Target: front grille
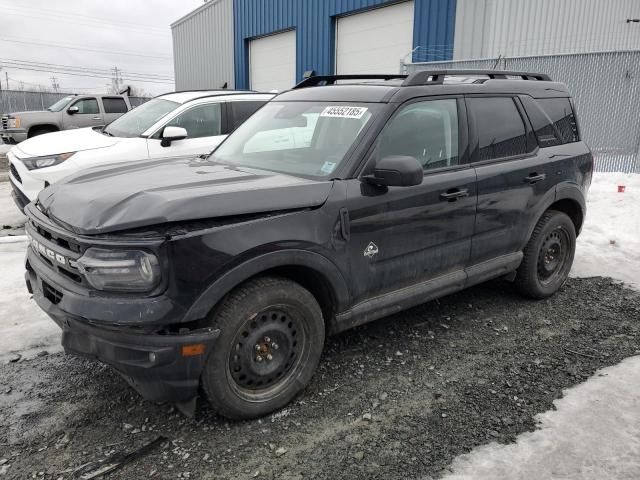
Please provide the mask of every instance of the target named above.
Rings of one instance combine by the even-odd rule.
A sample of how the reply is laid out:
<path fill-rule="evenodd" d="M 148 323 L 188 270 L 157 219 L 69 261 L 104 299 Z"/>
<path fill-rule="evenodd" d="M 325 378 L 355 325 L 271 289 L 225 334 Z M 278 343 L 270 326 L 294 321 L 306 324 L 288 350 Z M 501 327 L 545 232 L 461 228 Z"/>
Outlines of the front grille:
<path fill-rule="evenodd" d="M 10 162 L 10 171 L 14 178 L 20 183 L 22 183 L 22 180 L 18 172 L 13 163 Z"/>
<path fill-rule="evenodd" d="M 53 304 L 58 304 L 62 300 L 63 296 L 62 292 L 54 288 L 47 283 L 43 281 L 42 283 L 43 291 L 44 296 Z"/>
<path fill-rule="evenodd" d="M 8 115 L 7 117 L 6 115 L 1 117 L 1 125 L 2 129 L 8 129 Z"/>
<path fill-rule="evenodd" d="M 39 234 L 46 239 L 56 244 L 65 250 L 69 250 L 73 252 L 80 253 L 81 251 L 80 245 L 68 240 L 58 236 L 46 229 L 32 221 L 31 224 L 32 226 L 37 232 Z"/>

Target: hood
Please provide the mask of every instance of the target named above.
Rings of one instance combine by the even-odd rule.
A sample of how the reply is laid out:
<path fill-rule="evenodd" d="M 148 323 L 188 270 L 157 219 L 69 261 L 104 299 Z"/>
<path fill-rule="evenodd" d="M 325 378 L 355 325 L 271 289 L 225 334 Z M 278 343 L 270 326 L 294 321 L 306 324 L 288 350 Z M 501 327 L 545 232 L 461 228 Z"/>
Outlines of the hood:
<path fill-rule="evenodd" d="M 122 139 L 115 137 L 110 137 L 92 129 L 94 128 L 81 128 L 62 131 L 36 136 L 21 142 L 18 147 L 21 152 L 26 156 L 43 156 L 109 147 L 117 143 Z"/>
<path fill-rule="evenodd" d="M 13 112 L 6 115 L 10 116 L 15 117 L 17 116 L 22 118 L 37 117 L 44 115 L 55 115 L 58 113 L 56 112 L 52 112 L 48 110 L 41 110 L 39 111 L 35 110 L 31 110 L 29 111 Z"/>
<path fill-rule="evenodd" d="M 218 164 L 199 158 L 189 157 L 138 162 L 93 168 L 65 179 L 42 191 L 38 198 L 41 209 L 53 220 L 68 229 L 80 234 L 98 234 L 174 222 L 240 215 L 319 206 L 325 202 L 332 187 L 332 181 L 317 181 L 266 171 Z"/>

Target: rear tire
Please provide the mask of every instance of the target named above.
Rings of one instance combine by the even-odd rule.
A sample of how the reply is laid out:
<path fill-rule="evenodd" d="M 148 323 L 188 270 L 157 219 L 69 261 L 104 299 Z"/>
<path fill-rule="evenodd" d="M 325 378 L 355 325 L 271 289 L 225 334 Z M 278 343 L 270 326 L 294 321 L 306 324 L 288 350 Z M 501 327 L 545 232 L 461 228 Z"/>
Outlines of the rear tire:
<path fill-rule="evenodd" d="M 324 346 L 325 328 L 320 307 L 312 294 L 295 282 L 283 278 L 265 277 L 249 281 L 229 294 L 215 314 L 214 322 L 221 333 L 207 361 L 202 377 L 203 388 L 210 403 L 220 415 L 233 419 L 247 419 L 263 416 L 285 406 L 308 384 L 317 366 Z"/>
<path fill-rule="evenodd" d="M 517 271 L 515 285 L 521 294 L 531 298 L 540 299 L 546 298 L 554 294 L 566 282 L 574 259 L 576 243 L 576 233 L 574 224 L 566 214 L 558 211 L 547 210 L 537 224 L 527 245 L 524 250 L 524 258 Z"/>

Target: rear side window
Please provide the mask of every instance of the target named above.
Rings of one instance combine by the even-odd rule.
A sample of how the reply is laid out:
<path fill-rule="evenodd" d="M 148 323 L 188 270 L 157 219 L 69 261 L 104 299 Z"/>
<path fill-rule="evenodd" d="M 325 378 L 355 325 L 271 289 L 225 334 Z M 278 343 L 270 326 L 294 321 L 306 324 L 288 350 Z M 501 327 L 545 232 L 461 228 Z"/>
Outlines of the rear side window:
<path fill-rule="evenodd" d="M 479 146 L 479 161 L 504 158 L 525 154 L 529 151 L 527 139 L 527 134 L 524 122 L 517 108 L 513 98 L 507 97 L 483 97 L 481 98 L 468 98 L 467 103 L 471 114 L 474 118 L 478 136 Z"/>
<path fill-rule="evenodd" d="M 555 134 L 561 144 L 571 143 L 579 141 L 579 137 L 577 123 L 569 98 L 546 98 L 544 99 L 538 99 L 537 102 L 552 122 L 556 130 Z"/>
<path fill-rule="evenodd" d="M 260 108 L 264 105 L 265 102 L 259 101 L 237 101 L 235 102 L 230 102 L 231 107 L 233 115 L 234 123 L 233 129 L 234 129 L 241 125 L 248 118 Z"/>
<path fill-rule="evenodd" d="M 128 110 L 126 103 L 123 98 L 113 97 L 102 98 L 105 113 L 109 114 L 118 113 L 126 113 Z"/>

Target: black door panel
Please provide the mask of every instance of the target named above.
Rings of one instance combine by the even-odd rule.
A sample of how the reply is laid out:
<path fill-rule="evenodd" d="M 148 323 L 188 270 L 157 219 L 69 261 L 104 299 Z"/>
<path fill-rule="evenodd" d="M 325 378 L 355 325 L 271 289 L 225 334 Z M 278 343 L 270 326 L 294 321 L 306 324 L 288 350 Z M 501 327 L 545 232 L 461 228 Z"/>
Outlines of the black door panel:
<path fill-rule="evenodd" d="M 350 181 L 347 189 L 350 224 L 349 253 L 354 300 L 357 302 L 380 293 L 420 282 L 452 271 L 464 269 L 468 261 L 474 225 L 476 202 L 475 173 L 472 168 L 464 168 L 460 170 L 426 175 L 422 184 L 414 187 L 375 187 L 356 180 Z M 441 194 L 450 190 L 466 191 L 466 195 L 458 197 L 453 201 L 442 200 Z"/>

